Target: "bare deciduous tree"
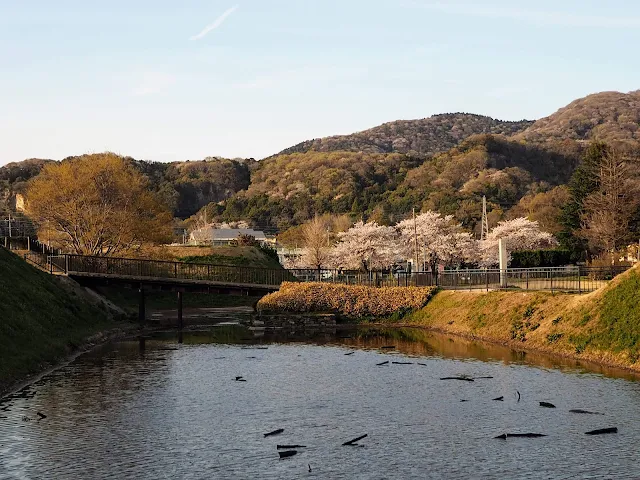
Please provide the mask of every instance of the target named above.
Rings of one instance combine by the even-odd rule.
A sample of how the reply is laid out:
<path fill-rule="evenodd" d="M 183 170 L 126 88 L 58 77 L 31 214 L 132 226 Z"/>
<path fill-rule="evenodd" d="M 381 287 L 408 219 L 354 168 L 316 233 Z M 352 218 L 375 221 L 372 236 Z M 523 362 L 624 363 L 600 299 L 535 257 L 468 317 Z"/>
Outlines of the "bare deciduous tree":
<path fill-rule="evenodd" d="M 631 159 L 616 151 L 611 151 L 602 157 L 597 180 L 598 190 L 586 197 L 583 203 L 584 211 L 581 217 L 582 227 L 579 234 L 589 242 L 590 247 L 596 251 L 609 252 L 614 260 L 616 251 L 629 240 L 629 224 L 640 203 L 640 185 L 637 177 L 633 175 L 630 166 Z"/>

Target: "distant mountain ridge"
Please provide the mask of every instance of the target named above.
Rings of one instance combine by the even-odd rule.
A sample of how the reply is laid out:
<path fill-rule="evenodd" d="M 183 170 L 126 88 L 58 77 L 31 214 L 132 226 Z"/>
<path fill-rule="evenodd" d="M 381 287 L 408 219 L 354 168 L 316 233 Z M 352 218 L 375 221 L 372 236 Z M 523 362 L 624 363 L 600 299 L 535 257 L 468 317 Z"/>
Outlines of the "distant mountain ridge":
<path fill-rule="evenodd" d="M 480 115 L 465 113 L 448 113 L 415 120 L 399 120 L 387 123 L 353 134 L 332 136 L 305 141 L 281 151 L 277 155 L 285 155 L 294 153 L 344 151 L 371 153 L 409 153 L 413 155 L 428 156 L 448 150 L 454 147 L 471 136 L 479 134 L 493 134 L 509 136 L 520 132 L 533 125 L 534 121 L 525 120 L 517 121 L 503 121 Z"/>
<path fill-rule="evenodd" d="M 576 100 L 549 116 L 538 120 L 526 129 L 514 136 L 514 139 L 538 142 L 556 142 L 569 140 L 582 141 L 596 140 L 611 143 L 621 142 L 632 145 L 640 141 L 640 89 L 629 93 L 613 92 L 603 92 L 589 95 Z"/>

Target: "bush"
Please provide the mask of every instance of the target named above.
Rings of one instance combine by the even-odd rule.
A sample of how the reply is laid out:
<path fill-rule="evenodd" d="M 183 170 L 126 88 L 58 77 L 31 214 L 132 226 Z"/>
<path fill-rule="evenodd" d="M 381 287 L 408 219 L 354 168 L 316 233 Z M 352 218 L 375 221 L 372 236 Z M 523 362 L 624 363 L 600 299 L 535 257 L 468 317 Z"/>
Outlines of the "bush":
<path fill-rule="evenodd" d="M 578 263 L 581 259 L 580 254 L 567 250 L 528 250 L 524 251 L 515 251 L 511 253 L 511 259 L 510 268 L 525 268 L 554 267 L 563 266 Z"/>
<path fill-rule="evenodd" d="M 256 306 L 260 312 L 288 312 L 301 313 L 305 312 L 336 313 L 346 317 L 356 318 L 363 317 L 387 317 L 401 312 L 404 314 L 424 307 L 432 296 L 436 289 L 429 287 L 384 287 L 380 288 L 364 286 L 322 283 L 300 283 L 284 282 L 279 291 L 263 297 Z"/>

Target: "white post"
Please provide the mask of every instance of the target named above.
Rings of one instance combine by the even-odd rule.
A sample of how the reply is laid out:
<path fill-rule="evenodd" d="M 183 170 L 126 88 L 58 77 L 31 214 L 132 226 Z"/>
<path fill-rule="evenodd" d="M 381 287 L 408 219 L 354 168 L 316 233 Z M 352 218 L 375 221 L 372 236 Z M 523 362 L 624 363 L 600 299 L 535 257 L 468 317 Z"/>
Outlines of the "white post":
<path fill-rule="evenodd" d="M 498 240 L 499 253 L 499 257 L 500 279 L 500 286 L 503 288 L 507 287 L 507 267 L 508 259 L 506 245 L 506 241 L 502 238 Z"/>

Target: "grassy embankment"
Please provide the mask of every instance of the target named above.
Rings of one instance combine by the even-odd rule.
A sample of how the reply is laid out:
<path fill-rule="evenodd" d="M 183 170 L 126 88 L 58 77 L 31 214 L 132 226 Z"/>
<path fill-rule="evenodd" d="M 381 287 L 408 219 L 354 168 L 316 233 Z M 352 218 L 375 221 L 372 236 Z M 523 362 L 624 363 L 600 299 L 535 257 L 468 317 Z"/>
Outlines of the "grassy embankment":
<path fill-rule="evenodd" d="M 135 257 L 170 261 L 259 268 L 283 268 L 276 259 L 266 254 L 257 247 L 247 246 L 229 246 L 209 247 L 184 245 L 186 246 L 162 246 L 148 247 L 136 253 Z M 183 297 L 183 308 L 203 308 L 251 306 L 261 297 L 247 296 L 194 293 L 186 292 Z M 134 289 L 113 286 L 95 287 L 96 291 L 131 314 L 136 314 L 138 310 L 139 293 Z M 177 308 L 177 292 L 151 290 L 146 293 L 145 300 L 147 309 L 151 311 L 156 310 L 171 310 Z"/>
<path fill-rule="evenodd" d="M 550 293 L 546 292 L 492 292 L 438 291 L 423 307 L 407 309 L 391 316 L 387 310 L 377 316 L 381 323 L 422 326 L 456 334 L 492 341 L 522 349 L 536 350 L 640 370 L 640 267 L 635 267 L 596 292 L 584 295 Z M 324 291 L 315 290 L 307 285 L 288 284 L 287 289 L 263 298 L 257 306 L 263 310 L 296 312 L 332 311 L 344 301 L 336 291 L 332 296 L 337 299 L 332 304 Z M 358 303 L 360 311 L 383 302 L 384 295 L 379 295 L 380 290 L 358 287 L 364 290 Z"/>
<path fill-rule="evenodd" d="M 597 291 L 586 295 L 557 294 L 545 293 L 498 292 L 482 293 L 444 291 L 437 293 L 426 307 L 407 316 L 403 321 L 408 324 L 422 325 L 452 333 L 472 336 L 528 349 L 533 349 L 605 363 L 629 367 L 640 371 L 640 267 L 634 267 Z"/>
<path fill-rule="evenodd" d="M 17 256 L 0 247 L 0 393 L 9 387 L 13 382 L 30 374 L 36 373 L 70 353 L 87 338 L 101 331 L 123 325 L 113 320 L 113 313 L 102 303 L 68 280 L 51 276 L 27 264 Z"/>

